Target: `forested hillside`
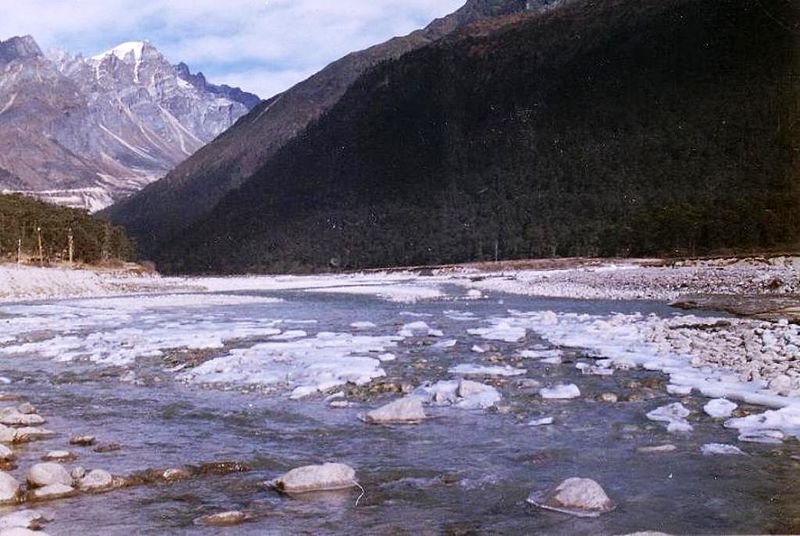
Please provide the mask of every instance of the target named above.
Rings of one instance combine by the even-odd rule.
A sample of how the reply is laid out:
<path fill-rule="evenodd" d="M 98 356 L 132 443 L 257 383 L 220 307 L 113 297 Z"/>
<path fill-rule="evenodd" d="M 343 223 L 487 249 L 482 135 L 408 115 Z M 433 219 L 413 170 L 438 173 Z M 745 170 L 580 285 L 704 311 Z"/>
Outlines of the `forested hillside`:
<path fill-rule="evenodd" d="M 19 248 L 23 262 L 50 263 L 69 260 L 69 246 L 71 234 L 73 247 L 73 261 L 94 264 L 102 261 L 129 260 L 134 257 L 134 247 L 123 229 L 91 216 L 86 211 L 53 205 L 18 195 L 0 195 L 0 260 L 16 261 Z M 40 236 L 43 256 L 39 254 L 39 240 Z"/>
<path fill-rule="evenodd" d="M 251 180 L 225 198 L 209 217 L 154 254 L 164 269 L 184 271 L 309 270 L 333 266 L 356 268 L 538 256 L 699 254 L 722 250 L 795 245 L 800 225 L 797 164 L 799 124 L 798 3 L 788 0 L 585 0 L 504 25 L 493 22 L 472 26 L 442 41 L 378 66 L 359 79 L 329 113 L 269 160 Z"/>

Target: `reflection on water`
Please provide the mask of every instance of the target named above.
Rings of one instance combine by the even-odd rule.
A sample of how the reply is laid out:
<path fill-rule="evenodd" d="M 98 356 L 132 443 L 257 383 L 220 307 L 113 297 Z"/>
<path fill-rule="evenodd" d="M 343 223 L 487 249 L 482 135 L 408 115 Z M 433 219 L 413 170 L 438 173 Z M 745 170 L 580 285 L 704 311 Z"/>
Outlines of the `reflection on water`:
<path fill-rule="evenodd" d="M 428 409 L 432 418 L 418 426 L 366 426 L 356 416 L 397 395 L 364 395 L 353 408 L 331 409 L 320 397 L 290 402 L 285 395 L 204 389 L 175 382 L 159 359 L 141 359 L 132 367 L 137 378 L 147 379 L 138 385 L 119 381 L 129 373 L 128 367 L 107 367 L 82 362 L 57 363 L 34 354 L 3 359 L 0 374 L 15 381 L 7 390 L 26 396 L 49 420 L 47 426 L 62 433 L 58 438 L 19 447 L 20 472 L 47 451 L 65 447 L 69 434 L 94 433 L 102 443 L 119 443 L 123 449 L 105 454 L 75 447 L 80 466 L 107 469 L 117 474 L 219 460 L 247 461 L 254 471 L 133 488 L 50 503 L 55 520 L 46 527 L 50 534 L 220 534 L 220 529 L 197 525 L 197 517 L 230 509 L 247 510 L 254 518 L 240 526 L 225 529 L 225 534 L 310 533 L 401 534 L 482 533 L 613 534 L 644 530 L 702 534 L 800 531 L 800 507 L 795 484 L 800 466 L 791 456 L 800 454 L 795 443 L 780 445 L 739 444 L 750 456 L 702 456 L 699 446 L 709 442 L 737 444 L 735 434 L 701 412 L 704 398 L 668 396 L 658 374 L 642 371 L 618 372 L 611 377 L 582 376 L 570 360 L 559 366 L 518 359 L 513 365 L 528 368 L 527 376 L 488 381 L 503 393 L 500 411 L 467 411 L 444 407 Z M 368 320 L 376 325 L 370 335 L 391 335 L 413 319 L 402 312 L 431 313 L 424 321 L 460 342 L 454 349 L 434 348 L 426 336 L 405 340 L 395 350 L 398 360 L 382 364 L 390 381 L 418 383 L 451 378 L 447 370 L 456 364 L 484 362 L 493 354 L 511 360 L 518 350 L 542 342 L 533 333 L 525 343 L 488 342 L 467 334 L 480 320 L 513 308 L 523 310 L 547 309 L 590 312 L 671 312 L 656 304 L 514 299 L 399 305 L 368 298 L 273 292 L 286 300 L 281 304 L 222 306 L 203 312 L 218 322 L 245 318 L 249 321 L 317 320 L 302 327 L 311 336 L 320 331 L 352 332 L 351 322 Z M 573 475 L 596 479 L 619 506 L 616 511 L 598 519 L 580 519 L 534 509 L 524 501 L 532 490 L 544 488 Z M 338 460 L 354 467 L 366 492 L 356 508 L 359 490 L 289 498 L 268 490 L 262 483 L 294 466 Z M 691 435 L 674 435 L 644 417 L 648 410 L 680 400 L 693 411 Z M 545 401 L 519 381 L 526 378 L 552 383 L 577 383 L 583 396 L 571 401 Z M 199 313 L 167 309 L 116 316 L 108 322 L 136 325 L 140 314 L 180 324 L 181 315 Z M 637 454 L 636 447 L 673 443 L 675 452 Z M 594 397 L 612 391 L 628 402 L 600 403 Z M 555 418 L 553 426 L 529 427 L 528 421 L 545 415 Z M 480 356 L 469 350 L 477 342 L 494 350 Z M 444 315 L 445 310 L 475 313 L 475 321 L 456 314 Z"/>

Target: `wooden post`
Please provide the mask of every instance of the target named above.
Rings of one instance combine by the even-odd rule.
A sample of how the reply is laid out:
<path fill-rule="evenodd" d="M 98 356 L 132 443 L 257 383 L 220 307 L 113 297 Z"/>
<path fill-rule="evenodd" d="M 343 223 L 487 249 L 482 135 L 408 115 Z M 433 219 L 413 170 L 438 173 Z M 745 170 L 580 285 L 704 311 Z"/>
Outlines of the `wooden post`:
<path fill-rule="evenodd" d="M 43 267 L 43 250 L 41 234 L 41 227 L 37 225 L 37 235 L 38 243 L 39 255 L 40 267 Z"/>
<path fill-rule="evenodd" d="M 74 246 L 73 233 L 71 227 L 68 230 L 68 252 L 69 262 L 71 266 L 73 264 L 74 250 Z"/>
<path fill-rule="evenodd" d="M 18 237 L 17 252 L 17 265 L 21 264 L 21 249 L 22 239 Z"/>

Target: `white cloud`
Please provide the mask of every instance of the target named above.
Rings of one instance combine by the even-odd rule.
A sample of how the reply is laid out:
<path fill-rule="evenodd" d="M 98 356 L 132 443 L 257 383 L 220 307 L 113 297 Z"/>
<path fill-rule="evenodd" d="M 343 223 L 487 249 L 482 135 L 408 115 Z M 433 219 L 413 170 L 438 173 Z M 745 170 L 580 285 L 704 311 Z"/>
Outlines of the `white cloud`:
<path fill-rule="evenodd" d="M 213 82 L 233 82 L 267 97 L 290 86 L 345 54 L 411 31 L 460 7 L 464 0 L 137 0 L 0 0 L 0 39 L 23 34 L 32 34 L 45 49 L 56 47 L 92 55 L 123 41 L 148 39 L 173 61 L 184 61 L 196 70 L 203 70 Z"/>

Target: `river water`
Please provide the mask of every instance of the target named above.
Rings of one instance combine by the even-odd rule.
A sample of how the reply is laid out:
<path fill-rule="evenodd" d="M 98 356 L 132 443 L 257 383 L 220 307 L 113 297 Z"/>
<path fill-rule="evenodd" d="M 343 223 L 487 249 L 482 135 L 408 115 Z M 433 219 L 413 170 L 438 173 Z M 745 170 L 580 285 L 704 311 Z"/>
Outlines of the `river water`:
<path fill-rule="evenodd" d="M 49 450 L 70 448 L 79 456 L 69 467 L 103 468 L 117 474 L 226 460 L 248 463 L 252 471 L 140 486 L 41 504 L 53 519 L 45 527 L 49 534 L 219 534 L 222 530 L 197 524 L 198 517 L 232 509 L 248 511 L 252 520 L 223 530 L 225 534 L 618 534 L 650 529 L 680 534 L 787 533 L 800 530 L 798 444 L 737 443 L 736 433 L 701 412 L 705 397 L 668 395 L 662 374 L 642 370 L 618 371 L 612 376 L 582 376 L 574 362 L 587 359 L 577 350 L 558 365 L 515 357 L 520 350 L 547 344 L 535 332 L 516 342 L 490 341 L 468 332 L 494 316 L 508 314 L 508 310 L 609 313 L 680 314 L 658 303 L 538 299 L 496 295 L 484 300 L 465 300 L 452 288 L 448 299 L 408 305 L 371 297 L 290 292 L 249 292 L 204 304 L 204 296 L 138 307 L 136 299 L 107 302 L 92 300 L 0 306 L 1 375 L 11 381 L 3 391 L 21 395 L 37 407 L 56 437 L 16 447 L 20 467 L 11 473 L 23 480 L 24 470 Z M 362 331 L 375 338 L 395 336 L 407 323 L 424 322 L 444 337 L 416 333 L 385 349 L 397 358 L 379 364 L 386 375 L 369 384 L 413 384 L 454 378 L 448 369 L 461 363 L 523 366 L 528 373 L 512 378 L 473 378 L 496 386 L 503 398 L 499 409 L 465 410 L 452 407 L 428 407 L 431 418 L 416 426 L 370 426 L 357 416 L 399 396 L 345 386 L 352 407 L 332 409 L 322 395 L 290 400 L 293 385 L 261 386 L 245 382 L 219 383 L 211 387 L 179 380 L 199 362 L 268 341 L 276 331 L 303 330 L 294 340 L 312 339 L 321 332 L 353 333 L 356 320 L 375 325 Z M 597 480 L 619 508 L 598 519 L 581 519 L 537 509 L 524 501 L 529 494 L 576 475 Z M 355 468 L 365 494 L 356 505 L 360 490 L 289 498 L 268 490 L 263 483 L 293 467 L 327 461 L 345 462 Z M 644 416 L 649 410 L 680 400 L 692 410 L 693 433 L 674 435 Z M 519 384 L 525 378 L 549 384 L 576 383 L 583 394 L 575 400 L 543 400 L 534 389 Z M 174 368 L 188 354 L 168 351 L 172 338 L 198 335 L 201 359 L 178 371 Z M 100 443 L 119 443 L 120 450 L 103 453 L 66 444 L 72 434 L 94 434 Z M 709 442 L 738 444 L 747 456 L 703 456 L 700 446 Z M 203 341 L 217 329 L 227 346 L 202 353 Z M 641 454 L 636 448 L 672 443 L 674 452 Z M 611 404 L 595 401 L 597 394 L 615 392 L 623 401 Z M 554 425 L 533 427 L 527 421 L 544 416 L 554 417 Z M 238 300 L 240 296 L 278 298 L 282 301 Z M 458 341 L 452 348 L 434 346 L 444 338 Z M 162 355 L 149 349 L 163 344 Z M 115 352 L 131 359 L 114 360 Z M 475 344 L 488 351 L 476 354 Z"/>

